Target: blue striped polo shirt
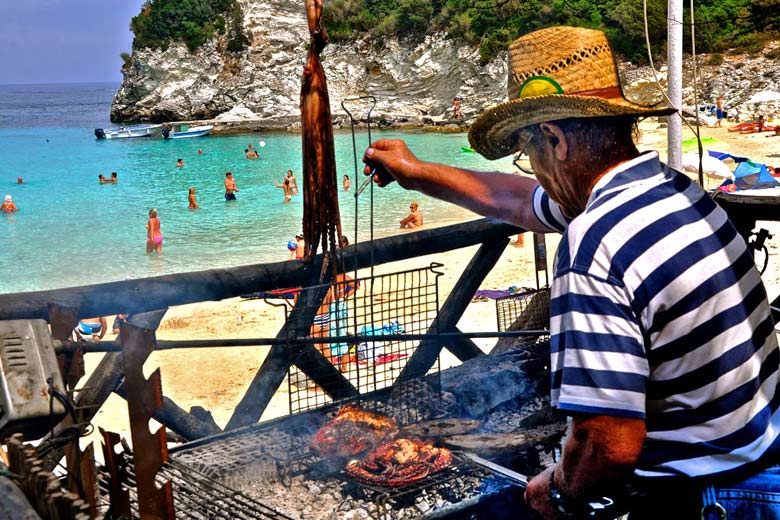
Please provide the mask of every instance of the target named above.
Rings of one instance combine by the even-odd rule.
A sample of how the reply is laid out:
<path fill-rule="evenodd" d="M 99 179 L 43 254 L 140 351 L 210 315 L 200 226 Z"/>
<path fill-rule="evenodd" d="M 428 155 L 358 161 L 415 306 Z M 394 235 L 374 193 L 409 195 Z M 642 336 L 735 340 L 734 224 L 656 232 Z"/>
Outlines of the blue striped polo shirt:
<path fill-rule="evenodd" d="M 640 156 L 608 172 L 595 185 L 584 212 L 569 222 L 539 187 L 533 197 L 536 216 L 549 227 L 564 232 L 556 255 L 551 297 L 551 361 L 553 405 L 566 412 L 609 415 L 645 419 L 648 437 L 636 473 L 642 477 L 735 475 L 778 459 L 780 426 L 778 379 L 780 354 L 764 286 L 745 243 L 723 211 L 710 197 L 687 177 L 661 164 L 655 152 Z"/>

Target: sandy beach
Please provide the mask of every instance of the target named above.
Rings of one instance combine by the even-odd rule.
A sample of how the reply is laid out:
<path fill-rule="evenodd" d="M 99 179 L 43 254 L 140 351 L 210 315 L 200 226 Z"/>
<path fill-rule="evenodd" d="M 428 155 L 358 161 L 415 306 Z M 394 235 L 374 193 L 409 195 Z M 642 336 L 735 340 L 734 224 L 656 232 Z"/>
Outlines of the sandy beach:
<path fill-rule="evenodd" d="M 210 411 L 220 427 L 224 427 L 262 362 L 270 347 L 175 350 L 154 353 L 145 366 L 146 375 L 160 366 L 164 394 L 185 409 L 198 405 Z M 220 302 L 204 302 L 170 309 L 158 331 L 158 339 L 201 339 L 275 337 L 284 321 L 283 311 L 260 300 L 242 300 L 237 298 Z M 523 246 L 517 247 L 515 236 L 506 248 L 499 262 L 482 284 L 482 289 L 501 289 L 536 286 L 531 234 L 526 234 Z M 755 161 L 780 167 L 780 137 L 768 137 L 769 133 L 744 135 L 727 132 L 727 124 L 722 128 L 702 128 L 702 136 L 715 138 L 717 145 L 709 145 L 713 149 L 748 157 Z M 378 266 L 375 273 L 386 273 L 425 266 L 434 261 L 442 263 L 444 273 L 439 282 L 439 301 L 443 302 L 476 250 L 476 246 L 470 248 Z M 458 327 L 463 332 L 491 331 L 496 329 L 495 301 L 471 302 Z M 94 424 L 129 437 L 126 402 L 114 394 L 100 410 L 94 420 Z M 776 262 L 780 237 L 780 224 L 770 223 L 763 225 L 776 237 L 768 244 L 770 256 L 769 266 L 763 277 L 771 300 L 780 293 L 780 269 Z M 641 123 L 640 150 L 666 150 L 666 130 L 653 120 Z M 284 382 L 264 414 L 263 420 L 289 413 L 286 386 Z M 550 265 L 558 242 L 558 235 L 547 235 L 548 261 Z M 477 339 L 476 343 L 487 352 L 495 344 L 495 339 Z M 102 354 L 87 355 L 87 371 L 93 370 Z M 441 366 L 451 365 L 457 361 L 446 353 Z M 692 136 L 690 130 L 684 129 L 684 140 Z"/>

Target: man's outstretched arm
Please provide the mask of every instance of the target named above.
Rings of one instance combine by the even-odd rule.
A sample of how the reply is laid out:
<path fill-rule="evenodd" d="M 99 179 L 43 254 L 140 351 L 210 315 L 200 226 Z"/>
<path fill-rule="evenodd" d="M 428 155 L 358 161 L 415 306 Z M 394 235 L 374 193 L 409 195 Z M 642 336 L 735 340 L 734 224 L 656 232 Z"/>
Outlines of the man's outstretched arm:
<path fill-rule="evenodd" d="M 364 153 L 365 175 L 374 175 L 374 182 L 383 187 L 396 180 L 405 189 L 414 190 L 444 201 L 453 203 L 482 215 L 500 219 L 530 231 L 551 232 L 549 228 L 539 221 L 532 209 L 533 192 L 538 185 L 536 179 L 498 172 L 477 172 L 436 163 L 420 161 L 408 148 L 403 140 L 383 140 L 375 141 Z"/>

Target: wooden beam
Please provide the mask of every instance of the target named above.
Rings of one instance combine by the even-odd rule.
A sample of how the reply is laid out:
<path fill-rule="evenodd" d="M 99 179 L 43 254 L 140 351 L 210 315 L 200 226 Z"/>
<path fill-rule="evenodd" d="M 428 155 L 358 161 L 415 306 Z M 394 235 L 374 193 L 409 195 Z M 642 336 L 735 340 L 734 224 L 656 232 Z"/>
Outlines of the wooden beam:
<path fill-rule="evenodd" d="M 153 414 L 153 418 L 162 424 L 183 437 L 187 440 L 194 440 L 216 434 L 222 432 L 217 425 L 209 422 L 204 421 L 187 412 L 176 404 L 173 400 L 163 395 L 161 407 L 155 410 Z M 118 395 L 127 400 L 127 391 L 124 384 L 120 384 L 115 390 Z"/>
<path fill-rule="evenodd" d="M 322 256 L 318 254 L 311 262 L 288 261 L 160 276 L 63 289 L 0 295 L 0 320 L 48 318 L 48 302 L 55 301 L 62 305 L 78 308 L 82 316 L 104 316 L 121 313 L 131 314 L 202 301 L 220 300 L 255 292 L 302 285 L 320 272 Z M 479 219 L 471 222 L 378 239 L 372 243 L 364 242 L 343 249 L 343 260 L 352 269 L 369 267 L 373 258 L 375 265 L 462 248 L 514 235 L 523 230 L 514 226 L 491 219 Z"/>
<path fill-rule="evenodd" d="M 503 253 L 509 239 L 505 237 L 484 242 L 473 257 L 446 300 L 428 331 L 429 334 L 455 331 L 457 324 L 476 291 Z M 435 363 L 443 345 L 441 339 L 422 340 L 417 349 L 405 366 L 397 381 L 401 382 L 424 376 Z M 461 340 L 448 343 L 446 347 L 462 361 L 480 356 L 485 354 L 472 342 L 465 337 Z"/>

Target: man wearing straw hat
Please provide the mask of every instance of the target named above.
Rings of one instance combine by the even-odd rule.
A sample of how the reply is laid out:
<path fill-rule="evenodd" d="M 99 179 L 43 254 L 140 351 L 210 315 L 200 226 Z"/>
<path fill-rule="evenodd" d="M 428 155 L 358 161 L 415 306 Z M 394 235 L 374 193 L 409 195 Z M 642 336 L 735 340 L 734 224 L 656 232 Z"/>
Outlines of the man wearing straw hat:
<path fill-rule="evenodd" d="M 764 287 L 745 243 L 723 211 L 691 180 L 661 163 L 656 152 L 639 154 L 632 139 L 638 117 L 672 115 L 674 109 L 640 106 L 624 98 L 612 50 L 602 32 L 574 27 L 551 27 L 519 37 L 509 48 L 509 100 L 484 113 L 469 130 L 470 145 L 488 159 L 527 154 L 532 171 L 515 161 L 520 169 L 537 177 L 477 172 L 421 161 L 399 140 L 377 140 L 364 153 L 365 173 L 381 186 L 393 182 L 535 232 L 563 232 L 556 258 L 551 300 L 551 404 L 572 417 L 572 426 L 559 463 L 532 479 L 525 494 L 529 505 L 547 518 L 588 516 L 589 501 L 601 496 L 619 496 L 629 480 L 641 494 L 630 502 L 631 518 L 697 518 L 726 513 L 732 518 L 780 518 L 780 421 L 778 381 L 780 354 Z"/>

